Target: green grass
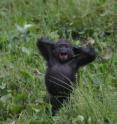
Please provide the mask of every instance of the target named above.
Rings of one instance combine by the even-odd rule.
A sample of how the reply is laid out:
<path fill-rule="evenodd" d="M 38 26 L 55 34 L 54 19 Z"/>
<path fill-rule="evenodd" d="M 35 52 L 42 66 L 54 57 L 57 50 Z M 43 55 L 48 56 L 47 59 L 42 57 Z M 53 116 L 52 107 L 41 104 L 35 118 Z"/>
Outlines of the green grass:
<path fill-rule="evenodd" d="M 69 124 L 117 124 L 117 53 L 117 4 L 116 0 L 46 0 L 0 0 L 0 124 Z M 80 81 L 79 86 L 75 88 L 70 100 L 69 104 L 64 105 L 58 114 L 54 117 L 51 116 L 51 111 L 48 115 L 45 111 L 46 107 L 50 108 L 49 104 L 45 103 L 46 91 L 44 83 L 44 76 L 46 68 L 46 64 L 44 60 L 41 55 L 39 55 L 36 45 L 37 38 L 43 36 L 47 36 L 52 39 L 57 40 L 59 39 L 59 33 L 65 38 L 67 37 L 72 40 L 73 44 L 82 44 L 82 41 L 72 39 L 71 34 L 72 31 L 76 31 L 85 39 L 90 39 L 89 42 L 91 42 L 91 39 L 95 41 L 94 47 L 95 47 L 98 54 L 97 59 L 91 64 L 85 67 L 81 68 L 80 73 Z M 26 29 L 22 28 L 27 24 L 31 24 L 31 27 Z"/>

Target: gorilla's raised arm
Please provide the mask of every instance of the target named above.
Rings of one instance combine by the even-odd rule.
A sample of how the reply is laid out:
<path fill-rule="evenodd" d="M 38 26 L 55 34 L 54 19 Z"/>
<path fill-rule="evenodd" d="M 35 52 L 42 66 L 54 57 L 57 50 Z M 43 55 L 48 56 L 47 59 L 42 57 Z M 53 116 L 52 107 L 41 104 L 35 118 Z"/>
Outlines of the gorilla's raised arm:
<path fill-rule="evenodd" d="M 96 56 L 96 52 L 95 52 L 94 48 L 90 48 L 86 47 L 88 48 L 82 47 L 73 47 L 73 50 L 76 57 L 77 58 L 78 66 L 83 66 L 87 64 L 88 64 L 94 60 L 95 60 Z"/>
<path fill-rule="evenodd" d="M 42 55 L 45 59 L 47 62 L 49 59 L 52 55 L 52 48 L 54 47 L 55 43 L 52 42 L 46 38 L 40 38 L 39 40 L 38 38 L 37 45 L 37 46 Z"/>

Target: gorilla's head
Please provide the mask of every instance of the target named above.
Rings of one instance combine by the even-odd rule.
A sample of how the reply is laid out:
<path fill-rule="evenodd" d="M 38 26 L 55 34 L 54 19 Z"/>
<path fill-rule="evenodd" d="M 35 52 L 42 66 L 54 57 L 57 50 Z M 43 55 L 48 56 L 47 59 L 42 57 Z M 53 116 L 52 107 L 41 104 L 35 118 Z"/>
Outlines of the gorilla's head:
<path fill-rule="evenodd" d="M 55 45 L 53 51 L 53 53 L 56 58 L 57 59 L 61 62 L 64 62 L 68 60 L 73 57 L 74 54 L 73 49 L 71 45 L 68 41 L 64 40 L 62 40 L 62 39 L 58 41 Z"/>

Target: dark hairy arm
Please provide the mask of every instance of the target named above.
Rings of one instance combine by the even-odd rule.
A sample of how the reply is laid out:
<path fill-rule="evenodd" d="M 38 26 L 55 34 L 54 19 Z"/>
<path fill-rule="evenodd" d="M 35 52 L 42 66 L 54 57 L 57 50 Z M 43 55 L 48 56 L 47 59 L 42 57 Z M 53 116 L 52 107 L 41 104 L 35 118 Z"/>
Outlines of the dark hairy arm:
<path fill-rule="evenodd" d="M 39 40 L 38 38 L 37 45 L 37 46 L 42 55 L 45 59 L 47 62 L 49 59 L 52 55 L 52 48 L 53 48 L 55 44 L 46 38 L 40 38 Z"/>
<path fill-rule="evenodd" d="M 95 60 L 96 56 L 96 52 L 95 52 L 94 48 L 85 47 L 87 48 L 83 47 L 73 47 L 73 48 L 75 55 L 76 59 L 77 57 L 77 62 L 79 66 L 83 66 L 87 64 L 88 64 L 94 60 Z"/>

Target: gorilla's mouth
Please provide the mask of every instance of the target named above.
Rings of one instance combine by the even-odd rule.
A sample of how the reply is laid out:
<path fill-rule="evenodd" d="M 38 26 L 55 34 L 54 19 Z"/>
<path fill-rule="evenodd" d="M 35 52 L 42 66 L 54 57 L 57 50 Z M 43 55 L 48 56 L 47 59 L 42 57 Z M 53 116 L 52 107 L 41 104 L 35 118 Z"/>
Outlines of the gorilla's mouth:
<path fill-rule="evenodd" d="M 60 60 L 67 60 L 68 58 L 68 54 L 66 53 L 60 53 L 59 56 Z"/>

